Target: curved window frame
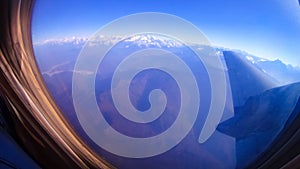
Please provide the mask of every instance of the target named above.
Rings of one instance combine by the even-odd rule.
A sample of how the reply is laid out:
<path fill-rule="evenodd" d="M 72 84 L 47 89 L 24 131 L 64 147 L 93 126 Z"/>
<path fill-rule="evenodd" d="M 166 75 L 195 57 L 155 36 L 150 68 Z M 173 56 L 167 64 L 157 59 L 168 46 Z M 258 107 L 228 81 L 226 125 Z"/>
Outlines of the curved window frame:
<path fill-rule="evenodd" d="M 17 139 L 40 165 L 44 168 L 114 168 L 89 148 L 80 138 L 68 123 L 48 91 L 37 66 L 34 56 L 31 35 L 31 17 L 34 4 L 33 0 L 24 1 L 18 0 L 15 1 L 5 0 L 0 2 L 1 10 L 1 28 L 0 67 L 1 70 L 0 77 L 1 82 L 0 87 L 3 93 L 1 96 L 10 110 L 8 113 L 12 117 Z"/>
<path fill-rule="evenodd" d="M 12 1 L 8 0 L 4 0 L 0 2 L 1 20 L 2 25 L 1 30 L 0 53 L 0 85 L 1 97 L 9 109 L 8 115 L 13 119 L 13 128 L 17 135 L 17 139 L 29 154 L 44 168 L 114 168 L 113 165 L 109 164 L 85 144 L 70 125 L 65 118 L 47 89 L 39 70 L 34 56 L 31 35 L 31 18 L 34 5 L 34 0 L 23 1 L 19 0 Z M 282 132 L 269 148 L 258 160 L 252 163 L 248 168 L 278 168 L 283 167 L 290 168 L 300 168 L 300 152 L 299 148 L 300 136 L 300 130 L 297 125 L 300 124 L 300 112 L 290 126 Z"/>

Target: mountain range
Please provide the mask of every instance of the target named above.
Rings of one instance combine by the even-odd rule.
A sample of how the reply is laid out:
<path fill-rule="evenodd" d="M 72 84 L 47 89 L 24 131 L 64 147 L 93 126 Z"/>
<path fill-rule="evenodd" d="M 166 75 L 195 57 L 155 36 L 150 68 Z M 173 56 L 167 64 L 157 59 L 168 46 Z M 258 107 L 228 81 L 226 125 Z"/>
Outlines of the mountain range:
<path fill-rule="evenodd" d="M 232 106 L 234 110 L 234 116 L 224 120 L 219 125 L 216 132 L 220 132 L 236 139 L 236 168 L 243 168 L 260 155 L 272 142 L 280 132 L 284 128 L 292 121 L 295 114 L 299 112 L 300 84 L 300 68 L 298 67 L 286 64 L 279 60 L 273 61 L 258 57 L 239 50 L 231 50 L 220 48 L 215 48 L 218 55 L 223 62 L 228 79 L 227 83 L 230 88 L 232 100 Z M 62 110 L 71 121 L 77 120 L 74 111 L 72 104 L 72 77 L 73 73 L 79 73 L 73 71 L 77 57 L 82 47 L 87 39 L 83 38 L 74 38 L 72 39 L 54 40 L 34 45 L 36 58 L 42 74 L 50 92 Z M 136 46 L 150 45 L 158 46 L 162 48 L 175 47 L 179 48 L 180 45 L 166 40 L 149 36 L 145 36 L 134 39 L 129 39 L 126 44 L 135 43 Z M 109 38 L 101 37 L 105 41 L 104 45 L 118 39 L 118 38 L 108 41 Z M 203 46 L 198 47 L 203 49 Z"/>

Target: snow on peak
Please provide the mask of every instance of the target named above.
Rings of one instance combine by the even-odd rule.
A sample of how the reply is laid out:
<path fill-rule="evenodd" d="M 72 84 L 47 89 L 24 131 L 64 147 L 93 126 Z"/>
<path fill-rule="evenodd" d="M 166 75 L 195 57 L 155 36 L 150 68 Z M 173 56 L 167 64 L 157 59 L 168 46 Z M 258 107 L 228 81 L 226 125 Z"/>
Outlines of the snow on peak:
<path fill-rule="evenodd" d="M 255 63 L 255 59 L 252 57 L 247 55 L 246 58 L 248 60 L 252 63 Z"/>
<path fill-rule="evenodd" d="M 130 37 L 126 39 L 125 38 L 125 42 L 131 42 L 139 46 L 147 47 L 154 46 L 161 48 L 162 47 L 169 47 L 167 48 L 175 47 L 179 47 L 183 46 L 183 44 L 177 41 L 167 37 L 159 35 L 149 34 L 140 34 L 142 35 L 137 35 Z"/>
<path fill-rule="evenodd" d="M 175 47 L 179 47 L 183 46 L 183 44 L 173 39 L 169 38 L 165 36 L 152 34 L 141 34 L 137 35 L 131 36 L 127 38 L 122 36 L 106 36 L 100 35 L 89 38 L 85 37 L 70 37 L 54 39 L 47 39 L 41 42 L 35 42 L 34 45 L 62 45 L 66 44 L 79 45 L 83 45 L 87 42 L 89 42 L 89 45 L 93 45 L 91 46 L 98 45 L 110 45 L 119 42 L 131 43 L 139 46 L 140 47 L 149 47 L 153 46 L 161 48 L 162 47 L 169 47 L 167 48 Z"/>
<path fill-rule="evenodd" d="M 87 37 L 80 37 L 72 36 L 74 37 L 69 37 L 53 39 L 47 39 L 43 41 L 39 42 L 35 42 L 32 44 L 37 45 L 62 45 L 67 44 L 80 45 L 85 43 L 88 39 Z"/>

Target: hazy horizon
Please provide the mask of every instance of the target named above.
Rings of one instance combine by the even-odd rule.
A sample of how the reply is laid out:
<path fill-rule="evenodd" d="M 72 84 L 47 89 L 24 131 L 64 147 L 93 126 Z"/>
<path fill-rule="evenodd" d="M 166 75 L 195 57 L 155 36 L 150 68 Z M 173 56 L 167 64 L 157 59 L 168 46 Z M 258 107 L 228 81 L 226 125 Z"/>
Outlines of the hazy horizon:
<path fill-rule="evenodd" d="M 79 1 L 36 1 L 32 22 L 32 34 L 33 42 L 43 41 L 49 39 L 54 39 L 77 36 L 82 37 L 91 37 L 98 29 L 114 20 L 127 15 L 143 12 L 160 12 L 175 15 L 188 21 L 198 27 L 214 46 L 220 46 L 226 48 L 244 50 L 254 55 L 263 57 L 273 60 L 278 58 L 287 64 L 300 65 L 300 47 L 296 44 L 300 44 L 300 8 L 297 0 L 286 0 L 288 1 L 270 0 L 263 1 L 255 0 L 248 0 L 239 2 L 231 0 L 227 1 L 216 0 L 184 2 L 179 0 L 173 1 L 141 1 L 137 2 L 125 1 L 99 1 L 95 0 L 82 3 Z"/>

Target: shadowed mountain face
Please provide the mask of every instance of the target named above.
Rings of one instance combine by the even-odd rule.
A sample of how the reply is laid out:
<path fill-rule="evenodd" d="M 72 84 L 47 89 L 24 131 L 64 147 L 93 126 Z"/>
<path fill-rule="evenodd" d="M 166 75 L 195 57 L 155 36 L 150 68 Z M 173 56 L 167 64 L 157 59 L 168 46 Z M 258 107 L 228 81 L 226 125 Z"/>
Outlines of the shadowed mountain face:
<path fill-rule="evenodd" d="M 293 112 L 299 112 L 297 105 L 296 107 L 300 94 L 300 83 L 281 87 L 277 87 L 291 82 L 300 81 L 296 79 L 300 74 L 299 70 L 297 68 L 284 64 L 279 60 L 274 61 L 260 60 L 256 57 L 257 61 L 250 60 L 243 54 L 231 51 L 224 51 L 223 54 L 227 65 L 231 88 L 235 115 L 234 117 L 222 123 L 218 126 L 218 130 L 226 134 L 236 138 L 237 168 L 243 168 L 252 162 L 261 153 L 267 149 L 268 147 L 284 127 L 294 117 Z"/>
<path fill-rule="evenodd" d="M 273 79 L 261 70 L 254 65 L 242 55 L 235 52 L 229 51 L 224 51 L 223 53 L 224 57 L 228 70 L 229 77 L 230 79 L 230 83 L 232 90 L 232 94 L 233 98 L 234 106 L 240 106 L 244 104 L 247 99 L 251 96 L 254 96 L 268 89 L 270 89 L 276 86 L 277 85 L 274 79 Z"/>
<path fill-rule="evenodd" d="M 238 162 L 237 167 L 242 168 L 248 164 L 252 161 L 262 152 L 266 150 L 267 146 L 271 144 L 271 143 L 285 126 L 286 126 L 290 116 L 294 116 L 296 114 L 292 112 L 299 112 L 300 110 L 299 106 L 300 102 L 300 83 L 296 83 L 290 85 L 276 88 L 268 90 L 258 95 L 249 98 L 243 106 L 235 108 L 235 116 L 232 118 L 222 123 L 218 126 L 218 130 L 226 134 L 236 138 L 236 146 L 237 160 Z"/>

